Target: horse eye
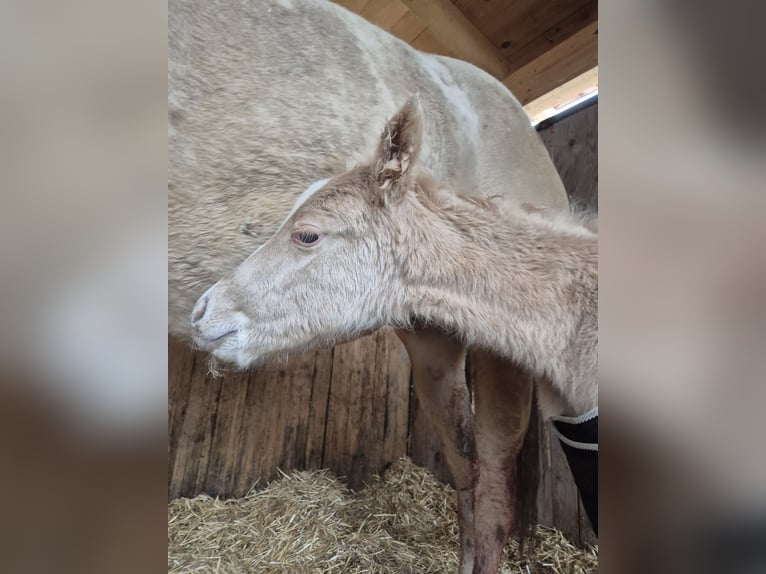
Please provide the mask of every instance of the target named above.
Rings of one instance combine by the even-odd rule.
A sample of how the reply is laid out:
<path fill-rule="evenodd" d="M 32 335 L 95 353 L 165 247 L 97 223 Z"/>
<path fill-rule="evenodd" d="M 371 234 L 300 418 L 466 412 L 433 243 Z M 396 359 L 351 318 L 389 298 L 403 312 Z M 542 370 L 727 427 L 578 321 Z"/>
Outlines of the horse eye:
<path fill-rule="evenodd" d="M 300 231 L 295 233 L 293 237 L 295 241 L 305 246 L 311 245 L 315 243 L 319 240 L 319 234 L 309 231 Z"/>

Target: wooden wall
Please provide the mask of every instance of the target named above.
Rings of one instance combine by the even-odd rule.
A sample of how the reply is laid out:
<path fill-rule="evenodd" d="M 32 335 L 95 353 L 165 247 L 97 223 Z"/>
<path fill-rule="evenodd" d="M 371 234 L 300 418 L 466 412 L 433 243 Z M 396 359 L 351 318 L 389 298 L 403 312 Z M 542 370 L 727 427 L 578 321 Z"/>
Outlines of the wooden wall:
<path fill-rule="evenodd" d="M 566 188 L 570 201 L 581 210 L 598 210 L 598 105 L 595 101 L 559 119 L 547 120 L 538 125 L 538 130 L 544 144 L 548 150 Z"/>
<path fill-rule="evenodd" d="M 286 364 L 242 373 L 230 372 L 218 378 L 208 374 L 208 357 L 203 353 L 193 351 L 186 345 L 169 339 L 169 497 L 192 496 L 202 492 L 225 497 L 244 495 L 257 480 L 268 481 L 278 475 L 277 469 L 328 468 L 347 479 L 350 486 L 357 487 L 368 477 L 408 451 L 410 392 L 410 370 L 406 352 L 392 331 L 383 330 L 351 343 L 294 357 Z"/>
<path fill-rule="evenodd" d="M 409 361 L 402 345 L 391 330 L 385 329 L 351 343 L 294 357 L 286 364 L 242 373 L 228 372 L 218 379 L 208 374 L 206 354 L 192 351 L 187 345 L 169 339 L 169 497 L 192 496 L 203 492 L 214 496 L 235 497 L 244 495 L 257 481 L 262 483 L 278 476 L 278 469 L 327 468 L 346 479 L 351 488 L 359 487 L 370 474 L 380 471 L 401 455 L 410 455 L 415 462 L 433 470 L 443 481 L 448 479 L 436 436 L 423 416 L 411 390 Z M 582 205 L 597 208 L 596 104 L 542 129 L 541 135 L 574 200 Z M 593 538 L 560 446 L 541 422 L 541 449 L 542 481 L 538 503 L 541 523 L 558 526 L 576 542 L 591 542 Z"/>
<path fill-rule="evenodd" d="M 598 103 L 592 103 L 553 123 L 539 126 L 539 132 L 563 181 L 571 202 L 581 210 L 598 211 Z M 553 525 L 565 532 L 571 539 L 580 543 L 596 544 L 596 539 L 580 501 L 578 492 L 570 473 L 565 457 L 558 441 L 551 433 L 548 425 L 540 422 L 541 464 L 541 482 L 538 495 L 538 516 L 540 524 Z"/>

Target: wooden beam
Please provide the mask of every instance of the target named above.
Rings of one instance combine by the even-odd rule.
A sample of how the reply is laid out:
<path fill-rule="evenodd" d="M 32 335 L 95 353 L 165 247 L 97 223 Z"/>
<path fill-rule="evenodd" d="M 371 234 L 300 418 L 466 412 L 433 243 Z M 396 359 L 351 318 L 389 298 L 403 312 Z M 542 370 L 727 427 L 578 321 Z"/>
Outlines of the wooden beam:
<path fill-rule="evenodd" d="M 535 38 L 523 45 L 512 48 L 503 54 L 511 71 L 516 70 L 536 59 L 560 43 L 564 42 L 580 31 L 598 20 L 598 0 L 592 0 L 557 21 L 549 21 L 550 25 Z"/>
<path fill-rule="evenodd" d="M 563 84 L 557 88 L 547 93 L 524 106 L 525 110 L 533 122 L 538 122 L 543 120 L 550 116 L 549 110 L 570 102 L 574 100 L 596 87 L 598 87 L 598 67 L 594 67 L 577 77 Z"/>
<path fill-rule="evenodd" d="M 459 58 L 467 61 L 483 69 L 497 78 L 501 79 L 507 76 L 509 70 L 500 53 L 486 37 L 467 19 L 459 9 L 448 0 L 401 0 L 429 29 L 438 43 L 449 49 Z"/>
<path fill-rule="evenodd" d="M 456 56 L 438 41 L 430 30 L 427 27 L 417 38 L 410 43 L 413 48 L 424 52 L 452 57 Z"/>
<path fill-rule="evenodd" d="M 391 31 L 392 28 L 408 11 L 407 7 L 398 0 L 372 0 L 361 10 L 360 15 L 372 23 L 387 31 Z"/>
<path fill-rule="evenodd" d="M 508 75 L 503 82 L 520 101 L 524 105 L 551 91 L 572 79 L 598 65 L 598 22 L 596 21 L 526 65 Z"/>
<path fill-rule="evenodd" d="M 409 9 L 406 13 L 390 30 L 391 34 L 410 44 L 423 33 L 426 27 Z"/>
<path fill-rule="evenodd" d="M 335 3 L 340 5 L 355 13 L 359 14 L 366 6 L 370 0 L 333 0 Z"/>

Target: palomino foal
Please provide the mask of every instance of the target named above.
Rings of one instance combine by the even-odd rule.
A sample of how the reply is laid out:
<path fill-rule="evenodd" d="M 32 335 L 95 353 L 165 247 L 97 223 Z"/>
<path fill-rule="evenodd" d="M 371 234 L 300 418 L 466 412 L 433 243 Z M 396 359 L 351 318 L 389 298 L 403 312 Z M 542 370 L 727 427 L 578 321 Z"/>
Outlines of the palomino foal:
<path fill-rule="evenodd" d="M 234 271 L 210 288 L 199 300 L 192 315 L 195 342 L 221 359 L 245 367 L 271 356 L 332 344 L 387 325 L 396 326 L 411 356 L 428 352 L 428 338 L 407 336 L 414 324 L 432 329 L 445 356 L 445 372 L 414 378 L 436 382 L 458 371 L 467 346 L 486 355 L 475 386 L 475 420 L 453 420 L 450 428 L 439 429 L 451 469 L 475 462 L 479 469 L 464 468 L 460 476 L 471 476 L 470 484 L 458 484 L 462 551 L 461 572 L 496 572 L 514 518 L 504 510 L 514 497 L 509 477 L 519 446 L 506 438 L 522 436 L 529 420 L 508 420 L 502 405 L 518 399 L 519 390 L 502 383 L 509 366 L 534 376 L 540 383 L 541 409 L 546 416 L 577 416 L 597 408 L 597 234 L 568 217 L 551 217 L 517 208 L 502 210 L 491 203 L 462 196 L 440 185 L 417 166 L 421 124 L 415 102 L 411 99 L 385 127 L 374 161 L 318 185 L 301 199 L 277 233 Z M 460 392 L 453 399 L 463 405 L 454 412 L 466 412 L 467 393 Z M 450 334 L 455 345 L 451 353 L 442 333 Z M 432 392 L 427 388 L 417 388 L 419 394 Z"/>

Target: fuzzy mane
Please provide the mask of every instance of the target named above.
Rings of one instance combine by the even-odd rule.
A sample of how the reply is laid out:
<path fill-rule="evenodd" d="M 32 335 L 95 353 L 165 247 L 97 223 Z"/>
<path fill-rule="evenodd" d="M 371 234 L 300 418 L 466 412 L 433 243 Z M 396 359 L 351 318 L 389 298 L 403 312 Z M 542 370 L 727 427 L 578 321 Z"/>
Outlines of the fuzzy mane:
<path fill-rule="evenodd" d="M 523 223 L 538 229 L 580 236 L 598 236 L 597 213 L 575 211 L 573 206 L 568 210 L 555 210 L 526 203 L 499 205 L 495 200 L 502 200 L 500 196 L 480 197 L 461 193 L 438 183 L 426 170 L 421 170 L 409 183 L 411 189 L 424 207 L 456 225 L 460 229 L 466 228 L 469 222 L 471 227 L 493 223 L 499 215 L 510 222 Z"/>

